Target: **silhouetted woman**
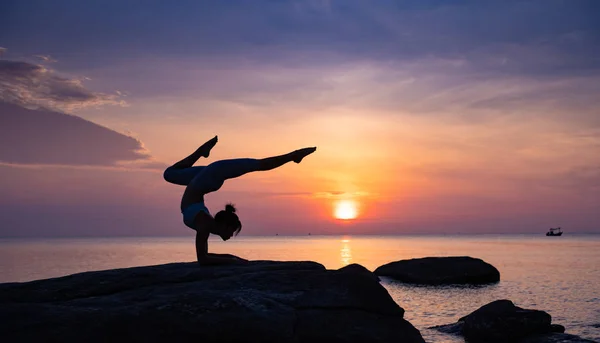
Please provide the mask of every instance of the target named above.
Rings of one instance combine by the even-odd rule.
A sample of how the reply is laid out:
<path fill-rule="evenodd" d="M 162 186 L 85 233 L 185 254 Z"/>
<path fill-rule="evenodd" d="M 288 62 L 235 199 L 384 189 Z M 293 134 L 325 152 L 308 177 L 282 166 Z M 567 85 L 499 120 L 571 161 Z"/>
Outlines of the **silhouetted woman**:
<path fill-rule="evenodd" d="M 196 231 L 196 251 L 199 264 L 225 264 L 238 263 L 243 260 L 231 255 L 208 254 L 207 243 L 209 234 L 219 235 L 225 241 L 239 233 L 242 227 L 234 206 L 230 204 L 226 205 L 225 210 L 221 210 L 213 217 L 205 205 L 204 198 L 205 194 L 216 191 L 221 188 L 225 180 L 235 178 L 250 172 L 271 170 L 290 162 L 300 163 L 304 157 L 316 151 L 316 146 L 297 150 L 284 155 L 261 159 L 243 158 L 216 161 L 206 166 L 192 166 L 201 157 L 208 157 L 218 140 L 217 135 L 205 143 L 189 156 L 167 168 L 164 173 L 164 179 L 170 183 L 187 186 L 182 197 L 181 208 L 184 224 Z"/>

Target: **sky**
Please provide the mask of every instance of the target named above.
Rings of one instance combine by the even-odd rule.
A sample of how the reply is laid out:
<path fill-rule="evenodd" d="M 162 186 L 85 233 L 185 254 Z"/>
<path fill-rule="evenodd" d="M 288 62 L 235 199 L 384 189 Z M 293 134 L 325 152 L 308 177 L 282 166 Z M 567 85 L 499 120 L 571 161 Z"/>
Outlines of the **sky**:
<path fill-rule="evenodd" d="M 243 223 L 242 235 L 371 234 L 541 233 L 559 225 L 567 232 L 600 232 L 600 2 L 593 0 L 532 0 L 278 1 L 141 1 L 9 0 L 0 2 L 0 237 L 163 236 L 192 235 L 192 231 L 183 225 L 179 205 L 184 187 L 164 182 L 162 170 L 190 153 L 215 134 L 220 138 L 209 159 L 201 159 L 196 165 L 237 157 L 261 158 L 286 153 L 302 147 L 317 146 L 319 150 L 299 164 L 289 163 L 274 171 L 252 173 L 226 182 L 222 189 L 205 197 L 212 214 L 233 202 Z"/>

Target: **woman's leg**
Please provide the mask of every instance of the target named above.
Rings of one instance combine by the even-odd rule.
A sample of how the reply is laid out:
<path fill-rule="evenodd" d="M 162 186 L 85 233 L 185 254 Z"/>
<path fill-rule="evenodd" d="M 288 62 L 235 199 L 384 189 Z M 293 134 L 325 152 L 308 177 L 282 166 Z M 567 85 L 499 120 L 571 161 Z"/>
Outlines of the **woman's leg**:
<path fill-rule="evenodd" d="M 163 174 L 164 179 L 168 182 L 180 185 L 188 185 L 191 180 L 202 171 L 206 167 L 192 167 L 200 157 L 208 157 L 212 148 L 214 147 L 218 140 L 218 136 L 216 136 L 205 143 L 190 155 L 166 169 Z"/>
<path fill-rule="evenodd" d="M 312 147 L 308 148 L 303 148 L 287 154 L 278 156 L 261 159 L 258 160 L 259 166 L 258 170 L 263 171 L 271 170 L 279 167 L 289 162 L 293 161 L 296 163 L 300 163 L 304 157 L 316 151 L 316 147 Z"/>
<path fill-rule="evenodd" d="M 193 166 L 201 156 L 206 158 L 209 157 L 210 151 L 216 144 L 218 141 L 218 137 L 216 136 L 211 139 L 198 148 L 197 150 L 187 157 L 176 163 L 168 168 L 180 169 L 189 168 Z"/>
<path fill-rule="evenodd" d="M 195 166 L 190 168 L 178 169 L 170 167 L 165 170 L 163 174 L 164 179 L 168 182 L 174 184 L 179 185 L 186 186 L 198 175 L 207 167 L 204 166 Z"/>
<path fill-rule="evenodd" d="M 224 181 L 228 179 L 236 178 L 250 172 L 271 170 L 293 161 L 297 163 L 301 162 L 303 158 L 312 153 L 317 149 L 314 147 L 297 150 L 288 154 L 261 159 L 243 158 L 217 161 L 207 166 L 205 172 L 198 178 L 204 178 L 216 181 Z"/>

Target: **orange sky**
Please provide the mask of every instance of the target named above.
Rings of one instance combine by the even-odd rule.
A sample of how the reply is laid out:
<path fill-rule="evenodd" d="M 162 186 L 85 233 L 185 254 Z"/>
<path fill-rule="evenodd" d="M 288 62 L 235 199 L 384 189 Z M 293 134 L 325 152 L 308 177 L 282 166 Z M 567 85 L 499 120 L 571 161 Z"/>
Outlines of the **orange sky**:
<path fill-rule="evenodd" d="M 555 225 L 577 233 L 600 231 L 600 114 L 598 61 L 593 59 L 597 28 L 586 26 L 587 9 L 553 2 L 542 9 L 523 9 L 500 1 L 495 6 L 418 4 L 387 8 L 385 4 L 366 8 L 354 2 L 346 8 L 283 4 L 272 13 L 226 6 L 188 3 L 189 12 L 204 15 L 196 6 L 207 6 L 218 13 L 198 21 L 182 13 L 156 36 L 122 13 L 105 19 L 114 25 L 76 21 L 81 34 L 67 43 L 58 27 L 37 36 L 32 15 L 15 4 L 13 29 L 0 50 L 0 83 L 3 147 L 0 151 L 0 221 L 6 223 L 0 236 L 172 235 L 191 234 L 181 221 L 179 202 L 183 188 L 162 181 L 162 169 L 185 156 L 210 137 L 220 135 L 209 161 L 239 157 L 269 157 L 309 145 L 319 149 L 300 164 L 229 180 L 219 192 L 207 195 L 207 205 L 214 213 L 230 200 L 238 206 L 245 234 L 430 233 L 542 232 Z M 357 205 L 357 219 L 342 221 L 334 218 L 335 204 L 348 199 Z M 148 24 L 164 22 L 174 8 L 147 8 Z M 564 21 L 548 24 L 540 11 L 564 14 Z M 284 19 L 295 25 L 278 27 L 271 17 Z M 478 31 L 454 24 L 467 20 Z M 135 31 L 112 32 L 112 27 L 130 27 Z M 82 124 L 65 112 L 92 122 Z M 348 11 L 363 14 L 361 21 L 349 15 Z M 41 105 L 55 111 L 54 115 L 35 107 Z M 58 17 L 75 15 L 56 9 Z"/>

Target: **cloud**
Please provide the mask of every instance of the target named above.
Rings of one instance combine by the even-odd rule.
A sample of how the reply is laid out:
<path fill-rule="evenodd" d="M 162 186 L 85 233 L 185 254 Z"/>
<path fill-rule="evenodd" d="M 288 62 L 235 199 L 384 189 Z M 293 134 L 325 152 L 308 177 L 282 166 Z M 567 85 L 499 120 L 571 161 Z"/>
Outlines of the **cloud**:
<path fill-rule="evenodd" d="M 94 107 L 102 105 L 124 105 L 118 94 L 108 94 L 90 91 L 84 87 L 81 79 L 71 79 L 59 76 L 52 70 L 44 66 L 27 62 L 4 60 L 0 60 L 0 100 L 6 102 L 29 107 L 45 107 L 57 110 L 68 111 L 88 107 Z"/>
<path fill-rule="evenodd" d="M 548 188 L 559 188 L 571 190 L 576 190 L 578 194 L 592 194 L 598 200 L 600 200 L 598 191 L 600 191 L 600 163 L 585 165 L 567 170 L 561 177 L 554 180 L 550 180 L 547 184 Z"/>
<path fill-rule="evenodd" d="M 0 101 L 0 162 L 11 164 L 42 165 L 46 164 L 57 165 L 92 166 L 111 166 L 125 168 L 162 168 L 163 165 L 153 160 L 141 142 L 135 138 L 124 135 L 76 116 L 44 109 L 30 109 L 17 105 Z"/>
<path fill-rule="evenodd" d="M 123 171 L 118 169 L 101 167 L 86 168 L 82 167 L 46 166 L 42 168 L 28 168 L 8 166 L 0 164 L 0 214 L 0 237 L 15 236 L 45 237 L 66 235 L 70 236 L 107 235 L 151 235 L 188 234 L 181 220 L 181 214 L 177 209 L 182 189 L 162 181 L 162 173 L 154 171 Z"/>
<path fill-rule="evenodd" d="M 52 51 L 62 51 L 59 60 L 88 69 L 96 81 L 104 80 L 107 85 L 119 77 L 119 86 L 149 97 L 186 93 L 199 97 L 230 101 L 250 106 L 269 106 L 273 104 L 294 102 L 325 107 L 346 104 L 416 113 L 435 112 L 449 108 L 448 102 L 458 110 L 469 109 L 467 103 L 474 102 L 473 106 L 504 105 L 501 98 L 491 100 L 489 95 L 502 86 L 500 97 L 510 88 L 519 91 L 534 79 L 539 85 L 546 80 L 599 76 L 600 70 L 600 25 L 594 15 L 600 7 L 591 1 L 425 1 L 379 2 L 375 5 L 360 1 L 255 1 L 201 2 L 183 1 L 181 7 L 134 4 L 124 8 L 117 2 L 107 2 L 101 7 L 57 1 L 52 8 L 14 4 L 13 13 L 16 19 L 10 28 L 26 41 L 56 46 Z M 73 25 L 79 28 L 67 41 L 59 41 L 60 33 L 70 32 Z M 574 80 L 568 96 L 585 86 L 584 81 Z M 475 94 L 481 86 L 486 87 L 488 94 Z M 35 16 L 43 8 L 47 15 Z M 97 53 L 117 50 L 118 54 Z M 142 10 L 145 16 L 131 15 Z M 508 94 L 514 104 L 514 96 Z"/>
<path fill-rule="evenodd" d="M 6 48 L 0 47 L 0 57 L 5 53 L 7 49 Z"/>
<path fill-rule="evenodd" d="M 53 58 L 49 55 L 35 55 L 34 57 L 38 58 L 44 62 L 48 63 L 52 63 L 57 62 L 57 60 Z"/>
<path fill-rule="evenodd" d="M 363 197 L 372 196 L 377 195 L 366 192 L 356 192 L 334 191 L 327 191 L 325 192 L 320 192 L 312 193 L 311 196 L 315 198 L 338 199 L 353 199 Z"/>
<path fill-rule="evenodd" d="M 340 63 L 335 66 L 314 65 L 289 68 L 273 65 L 237 65 L 234 61 L 208 62 L 199 66 L 195 61 L 179 60 L 175 63 L 151 61 L 111 71 L 111 78 L 130 72 L 134 75 L 144 74 L 161 81 L 128 85 L 149 98 L 167 94 L 205 102 L 201 105 L 206 109 L 212 104 L 230 104 L 241 112 L 251 110 L 264 113 L 272 109 L 279 119 L 286 116 L 296 118 L 299 112 L 305 116 L 321 116 L 320 112 L 342 110 L 366 113 L 382 113 L 396 117 L 446 118 L 456 122 L 482 124 L 509 118 L 518 123 L 542 118 L 570 126 L 600 126 L 599 106 L 600 74 L 538 76 L 499 74 L 478 71 L 469 60 L 427 58 L 418 61 L 381 64 L 368 62 Z"/>
<path fill-rule="evenodd" d="M 115 65 L 115 61 L 131 58 L 131 54 L 169 56 L 191 55 L 218 59 L 224 56 L 240 56 L 240 60 L 262 61 L 266 64 L 288 65 L 366 61 L 412 61 L 428 57 L 449 59 L 466 58 L 483 70 L 495 69 L 500 71 L 518 73 L 560 73 L 565 66 L 582 70 L 598 69 L 600 26 L 596 14 L 600 9 L 596 1 L 531 0 L 463 1 L 425 1 L 419 0 L 367 2 L 358 0 L 336 1 L 231 1 L 203 2 L 184 0 L 176 7 L 163 4 L 131 4 L 124 7 L 119 2 L 111 1 L 98 5 L 75 5 L 70 1 L 55 1 L 51 8 L 41 6 L 46 2 L 39 0 L 25 4 L 15 3 L 11 12 L 13 19 L 5 28 L 20 34 L 5 40 L 18 47 L 27 45 L 68 52 L 85 50 L 95 63 Z M 68 59 L 76 59 L 78 54 L 63 54 Z M 92 53 L 103 51 L 120 51 L 116 54 Z"/>

